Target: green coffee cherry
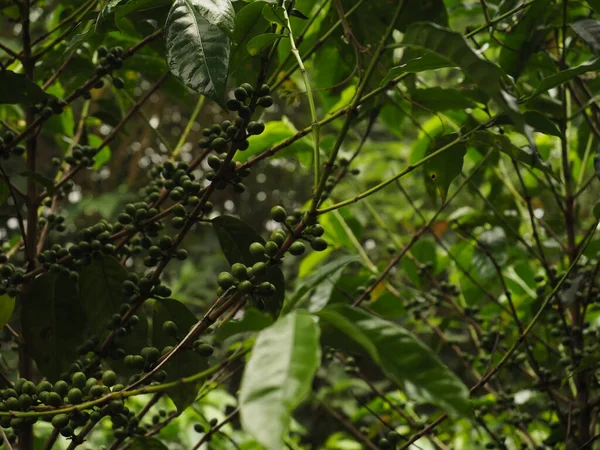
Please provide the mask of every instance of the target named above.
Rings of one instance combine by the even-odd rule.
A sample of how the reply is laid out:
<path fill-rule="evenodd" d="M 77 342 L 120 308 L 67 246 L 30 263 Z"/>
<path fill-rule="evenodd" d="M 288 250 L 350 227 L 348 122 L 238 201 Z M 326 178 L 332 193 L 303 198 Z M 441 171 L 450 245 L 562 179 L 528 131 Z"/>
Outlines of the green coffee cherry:
<path fill-rule="evenodd" d="M 48 392 L 52 391 L 52 385 L 50 382 L 46 381 L 41 381 L 36 388 L 36 395 L 40 396 L 39 395 L 44 392 Z"/>
<path fill-rule="evenodd" d="M 198 355 L 205 357 L 210 357 L 214 352 L 214 348 L 212 345 L 205 343 L 201 343 L 195 347 L 195 350 Z"/>
<path fill-rule="evenodd" d="M 305 251 L 305 247 L 304 243 L 298 241 L 296 242 L 295 242 L 290 246 L 289 251 L 292 255 L 297 256 L 302 255 Z"/>
<path fill-rule="evenodd" d="M 253 242 L 249 247 L 249 251 L 253 257 L 263 257 L 265 252 L 265 246 L 262 244 L 258 242 Z"/>
<path fill-rule="evenodd" d="M 228 147 L 228 143 L 226 142 L 228 141 L 223 138 L 219 137 L 215 139 L 214 139 L 211 144 L 211 148 L 212 148 L 218 151 L 227 151 Z"/>
<path fill-rule="evenodd" d="M 46 396 L 45 402 L 44 403 L 48 405 L 53 407 L 57 407 L 61 405 L 63 403 L 63 399 L 62 396 L 55 392 L 49 392 Z"/>
<path fill-rule="evenodd" d="M 56 428 L 61 429 L 65 427 L 69 424 L 69 418 L 67 414 L 59 414 L 55 416 L 54 416 L 51 421 L 52 425 Z"/>
<path fill-rule="evenodd" d="M 262 282 L 258 287 L 258 291 L 260 295 L 265 296 L 270 296 L 274 294 L 276 290 L 275 286 L 271 283 L 267 282 Z"/>
<path fill-rule="evenodd" d="M 77 404 L 81 403 L 83 399 L 83 395 L 82 391 L 78 388 L 73 388 L 71 389 L 70 389 L 67 395 L 68 402 L 71 404 Z"/>
<path fill-rule="evenodd" d="M 251 84 L 247 83 L 243 83 L 239 86 L 242 88 L 246 91 L 248 95 L 252 95 L 254 93 L 254 89 Z"/>
<path fill-rule="evenodd" d="M 63 380 L 58 380 L 54 385 L 54 391 L 62 397 L 66 396 L 68 392 L 69 388 L 68 384 Z"/>
<path fill-rule="evenodd" d="M 265 275 L 267 271 L 267 265 L 263 262 L 256 262 L 252 267 L 252 272 L 253 276 L 259 277 Z"/>
<path fill-rule="evenodd" d="M 271 257 L 275 256 L 278 253 L 279 247 L 274 241 L 270 241 L 266 243 L 265 248 L 265 254 L 266 254 Z"/>
<path fill-rule="evenodd" d="M 177 324 L 175 322 L 171 321 L 165 321 L 162 326 L 162 329 L 165 334 L 169 336 L 173 336 L 173 337 L 177 336 L 178 330 Z"/>
<path fill-rule="evenodd" d="M 239 87 L 234 90 L 234 95 L 237 100 L 241 102 L 244 102 L 248 97 L 248 93 L 243 87 Z"/>
<path fill-rule="evenodd" d="M 238 283 L 237 288 L 237 290 L 243 293 L 247 293 L 251 291 L 253 287 L 252 283 L 250 281 L 246 280 L 245 280 Z"/>
<path fill-rule="evenodd" d="M 285 221 L 287 217 L 287 213 L 285 209 L 283 207 L 279 206 L 274 206 L 271 210 L 270 212 L 271 218 L 275 221 L 280 223 Z"/>
<path fill-rule="evenodd" d="M 328 243 L 322 238 L 319 237 L 314 239 L 311 242 L 311 247 L 316 251 L 323 251 L 328 248 Z"/>
<path fill-rule="evenodd" d="M 114 385 L 116 381 L 116 375 L 114 371 L 110 370 L 107 370 L 103 372 L 102 377 L 102 382 L 105 386 L 110 387 Z"/>
<path fill-rule="evenodd" d="M 271 89 L 269 85 L 268 84 L 264 84 L 257 90 L 257 94 L 260 96 L 265 96 L 270 94 L 271 93 Z"/>
<path fill-rule="evenodd" d="M 228 272 L 222 272 L 217 276 L 217 281 L 218 285 L 224 289 L 226 289 L 234 285 L 236 283 L 232 274 Z"/>
<path fill-rule="evenodd" d="M 155 347 L 144 347 L 141 352 L 141 356 L 147 361 L 151 363 L 152 363 L 158 360 L 160 356 L 160 351 Z"/>
<path fill-rule="evenodd" d="M 86 375 L 82 372 L 77 372 L 73 374 L 71 379 L 72 383 L 73 386 L 81 389 L 85 386 L 87 378 Z"/>
<path fill-rule="evenodd" d="M 244 280 L 248 277 L 247 268 L 244 264 L 240 263 L 234 263 L 232 266 L 231 271 L 232 275 L 239 280 Z"/>
<path fill-rule="evenodd" d="M 241 102 L 236 99 L 228 99 L 226 105 L 227 109 L 231 111 L 238 111 L 241 107 L 242 106 Z"/>

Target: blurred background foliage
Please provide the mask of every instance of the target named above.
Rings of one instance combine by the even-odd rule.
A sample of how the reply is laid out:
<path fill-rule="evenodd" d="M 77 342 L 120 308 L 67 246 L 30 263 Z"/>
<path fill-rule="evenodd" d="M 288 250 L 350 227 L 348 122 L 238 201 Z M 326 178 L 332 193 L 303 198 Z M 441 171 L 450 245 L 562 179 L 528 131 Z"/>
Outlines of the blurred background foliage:
<path fill-rule="evenodd" d="M 408 27 L 424 20 L 472 37 L 465 40 L 477 56 L 501 67 L 504 87 L 516 97 L 546 168 L 531 163 L 528 138 L 489 100 L 487 91 L 457 65 L 407 74 L 401 83 L 359 106 L 356 119 L 341 147 L 340 158 L 352 159 L 350 174 L 336 185 L 324 207 L 361 194 L 423 159 L 450 134 L 469 131 L 497 117 L 484 131 L 465 142 L 463 154 L 436 158 L 360 202 L 320 216 L 329 249 L 284 262 L 288 296 L 332 261 L 353 256 L 330 275 L 312 301 L 345 304 L 359 297 L 417 233 L 415 244 L 368 297 L 368 309 L 413 331 L 470 387 L 495 364 L 521 331 L 507 307 L 512 300 L 522 324 L 528 324 L 581 249 L 581 277 L 574 277 L 560 296 L 567 307 L 587 294 L 582 318 L 561 315 L 560 306 L 548 308 L 528 345 L 542 372 L 524 362 L 532 356 L 522 348 L 486 391 L 480 389 L 473 398 L 476 416 L 448 422 L 410 447 L 415 449 L 546 448 L 593 448 L 568 439 L 567 423 L 579 423 L 573 408 L 587 408 L 591 437 L 597 428 L 598 405 L 581 406 L 574 374 L 585 372 L 590 391 L 597 394 L 598 334 L 597 258 L 600 237 L 583 238 L 598 220 L 594 215 L 598 184 L 594 160 L 599 145 L 600 115 L 597 105 L 598 2 L 579 0 L 548 1 L 488 0 L 406 0 L 398 24 L 366 87 L 368 92 L 380 86 L 385 77 L 424 54 L 421 48 L 401 45 Z M 169 74 L 98 156 L 92 169 L 78 173 L 61 207 L 68 233 L 50 233 L 47 245 L 69 243 L 75 231 L 104 220 L 112 221 L 151 182 L 150 167 L 166 160 L 176 148 L 182 161 L 189 162 L 197 155 L 203 128 L 232 117 L 228 111 L 185 86 L 178 78 Z M 352 362 L 322 365 L 314 381 L 311 398 L 296 411 L 286 442 L 287 448 L 357 450 L 367 446 L 352 434 L 352 428 L 380 447 L 391 429 L 409 437 L 437 417 L 437 409 L 397 389 L 367 358 L 357 357 L 359 375 Z M 35 68 L 36 81 L 54 79 L 46 92 L 61 98 L 73 93 L 95 73 L 98 46 L 129 48 L 165 25 L 171 0 L 117 2 L 112 13 L 98 0 L 39 0 L 31 3 L 31 33 L 42 56 Z M 349 104 L 397 5 L 389 0 L 296 0 L 294 7 L 307 18 L 290 18 L 309 77 L 321 119 Z M 52 159 L 63 158 L 76 137 L 82 145 L 97 146 L 168 71 L 164 39 L 156 39 L 129 58 L 118 72 L 125 88 L 108 83 L 45 122 L 38 136 L 38 170 L 47 179 L 55 179 L 58 170 Z M 272 206 L 282 204 L 290 211 L 306 208 L 313 190 L 311 179 L 313 144 L 310 134 L 253 167 L 242 195 L 226 190 L 215 193 L 213 217 L 223 214 L 237 215 L 265 237 L 278 225 L 268 216 Z M 268 66 L 276 104 L 264 113 L 265 133 L 250 138 L 250 148 L 235 158 L 243 163 L 312 124 L 304 83 L 286 39 L 281 39 Z M 162 276 L 177 298 L 200 318 L 214 300 L 217 274 L 229 267 L 211 227 L 200 222 L 184 240 L 189 258 L 169 265 Z M 236 407 L 242 365 L 211 385 L 204 386 L 194 404 L 159 432 L 160 440 L 170 449 L 191 449 L 215 419 L 219 423 Z M 227 88 L 256 80 L 262 59 L 247 52 L 248 36 L 234 34 Z M 17 1 L 0 0 L 0 43 L 11 52 L 20 53 L 22 28 Z M 234 420 L 212 436 L 209 449 L 262 449 Z M 8 252 L 21 238 L 12 198 L 0 207 L 0 236 Z M 24 111 L 20 105 L 0 105 L 0 128 L 23 130 Z M 575 358 L 568 353 L 562 319 L 591 339 Z M 335 120 L 320 128 L 321 152 L 328 156 L 342 130 L 343 120 Z M 16 187 L 26 191 L 25 158 L 12 158 L 1 162 Z M 109 424 L 91 434 L 84 448 L 98 448 L 112 444 Z M 155 424 L 172 416 L 173 404 L 164 397 L 146 417 Z M 16 378 L 15 347 L 7 344 L 2 349 L 3 366 L 11 379 Z M 565 419 L 540 385 L 547 383 L 556 391 Z M 222 349 L 248 344 L 238 334 L 221 341 Z M 39 449 L 52 431 L 48 423 L 36 428 Z M 544 81 L 579 66 L 590 68 L 566 75 L 547 89 Z M 259 14 L 250 35 L 263 33 L 267 21 Z M 0 50 L 2 64 L 18 72 L 19 64 Z M 237 15 L 253 1 L 233 1 Z M 132 408 L 142 409 L 148 397 L 132 399 Z M 194 172 L 201 180 L 209 168 L 205 161 Z M 142 265 L 130 258 L 128 269 L 142 271 Z M 335 29 L 341 13 L 350 17 Z M 139 442 L 130 448 L 156 448 Z M 575 199 L 566 213 L 565 198 Z"/>

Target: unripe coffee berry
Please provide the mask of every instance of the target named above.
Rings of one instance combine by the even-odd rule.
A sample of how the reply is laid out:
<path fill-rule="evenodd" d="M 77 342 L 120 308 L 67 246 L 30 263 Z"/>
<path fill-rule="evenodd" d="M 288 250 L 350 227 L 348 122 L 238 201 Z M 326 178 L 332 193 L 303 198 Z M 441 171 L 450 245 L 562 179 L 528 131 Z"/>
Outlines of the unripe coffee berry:
<path fill-rule="evenodd" d="M 281 206 L 274 206 L 271 210 L 270 212 L 271 218 L 275 221 L 280 223 L 285 221 L 287 217 L 287 213 L 285 209 Z"/>

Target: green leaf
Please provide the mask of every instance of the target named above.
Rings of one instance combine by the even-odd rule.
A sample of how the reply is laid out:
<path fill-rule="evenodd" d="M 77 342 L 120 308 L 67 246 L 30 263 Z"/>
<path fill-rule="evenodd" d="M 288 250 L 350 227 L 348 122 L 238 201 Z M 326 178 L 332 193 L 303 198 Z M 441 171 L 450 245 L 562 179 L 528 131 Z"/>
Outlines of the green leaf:
<path fill-rule="evenodd" d="M 241 46 L 246 43 L 255 35 L 260 34 L 256 30 L 257 23 L 261 25 L 261 30 L 264 31 L 269 23 L 263 18 L 262 11 L 267 2 L 263 1 L 256 1 L 243 7 L 236 15 L 233 36 L 234 43 Z"/>
<path fill-rule="evenodd" d="M 289 426 L 292 412 L 310 392 L 313 378 L 320 364 L 321 354 L 319 343 L 319 330 L 314 317 L 305 313 L 295 311 L 279 319 L 271 326 L 260 332 L 257 338 L 242 378 L 239 396 L 240 417 L 243 427 L 263 446 L 268 450 L 279 450 L 283 448 L 283 438 Z"/>
<path fill-rule="evenodd" d="M 45 92 L 36 84 L 25 75 L 14 72 L 6 69 L 0 71 L 0 104 L 23 104 L 28 106 L 43 102 L 52 97 Z"/>
<path fill-rule="evenodd" d="M 265 245 L 265 241 L 249 226 L 239 219 L 231 216 L 223 215 L 217 217 L 212 220 L 213 227 L 217 234 L 218 239 L 224 254 L 230 264 L 241 262 L 247 266 L 251 266 L 255 263 L 261 261 L 261 259 L 252 255 L 249 250 L 249 246 L 254 242 L 259 242 Z M 266 274 L 262 277 L 258 279 L 258 282 L 267 281 L 275 285 L 276 291 L 274 295 L 263 300 L 267 309 L 272 312 L 278 312 L 283 304 L 285 293 L 285 283 L 284 276 L 281 270 L 278 266 L 270 266 Z"/>
<path fill-rule="evenodd" d="M 274 33 L 266 33 L 254 37 L 248 42 L 247 47 L 248 53 L 253 56 L 257 55 L 264 49 L 274 42 L 282 38 L 283 36 L 282 34 Z"/>
<path fill-rule="evenodd" d="M 538 95 L 562 84 L 577 76 L 587 73 L 587 72 L 600 70 L 600 59 L 594 59 L 594 60 L 583 63 L 578 66 L 568 69 L 562 71 L 543 79 L 539 84 L 531 97 Z"/>
<path fill-rule="evenodd" d="M 12 316 L 14 310 L 15 304 L 15 298 L 8 295 L 9 294 L 5 294 L 0 296 L 0 328 L 3 328 L 10 320 Z"/>
<path fill-rule="evenodd" d="M 265 19 L 270 23 L 279 25 L 283 27 L 287 26 L 285 18 L 282 7 L 275 4 L 266 4 L 262 10 L 262 14 Z"/>
<path fill-rule="evenodd" d="M 130 449 L 133 450 L 168 450 L 167 446 L 157 439 L 148 437 L 137 437 L 132 441 Z"/>
<path fill-rule="evenodd" d="M 123 282 L 129 277 L 126 269 L 113 256 L 104 256 L 99 259 L 93 259 L 91 263 L 79 269 L 79 301 L 89 322 L 88 326 L 90 334 L 103 334 L 106 324 L 114 314 L 118 312 L 121 305 L 129 302 L 128 297 L 123 290 Z M 129 335 L 121 341 L 120 345 L 127 354 L 136 354 L 144 347 L 148 345 L 148 321 L 139 311 L 140 320 Z M 124 375 L 133 375 L 133 370 L 126 367 L 120 359 L 116 361 L 110 361 L 111 366 L 118 372 Z"/>
<path fill-rule="evenodd" d="M 422 56 L 412 59 L 401 65 L 391 68 L 381 82 L 381 86 L 387 85 L 387 83 L 405 73 L 416 73 L 450 67 L 454 67 L 454 64 L 441 56 L 434 53 L 428 53 Z"/>
<path fill-rule="evenodd" d="M 477 131 L 471 135 L 469 142 L 486 153 L 489 149 L 496 149 L 516 160 L 528 165 L 533 168 L 539 169 L 549 174 L 554 177 L 552 167 L 546 162 L 540 159 L 539 154 L 525 147 L 521 148 L 515 146 L 507 136 L 495 134 L 488 131 Z"/>
<path fill-rule="evenodd" d="M 587 3 L 590 7 L 596 14 L 600 14 L 600 0 L 586 0 Z"/>
<path fill-rule="evenodd" d="M 550 5 L 544 0 L 534 0 L 529 6 L 526 12 L 504 37 L 498 61 L 499 66 L 507 73 L 516 79 L 523 69 L 530 56 L 537 48 L 541 34 L 536 33 L 536 27 L 543 23 L 546 17 L 552 9 Z"/>
<path fill-rule="evenodd" d="M 76 347 L 84 340 L 86 331 L 91 324 L 77 292 L 77 284 L 72 282 L 65 274 L 47 273 L 36 278 L 28 287 L 26 294 L 21 296 L 21 319 L 24 339 L 29 343 L 31 354 L 41 373 L 53 381 L 59 380 L 60 376 L 73 362 L 77 357 Z M 101 321 L 101 327 L 106 324 Z"/>
<path fill-rule="evenodd" d="M 544 114 L 538 111 L 532 110 L 524 112 L 524 116 L 527 123 L 535 130 L 544 134 L 558 137 L 562 139 L 562 134 L 556 125 Z"/>
<path fill-rule="evenodd" d="M 235 159 L 240 162 L 245 162 L 252 157 L 273 146 L 284 143 L 286 139 L 290 138 L 295 135 L 298 131 L 285 116 L 282 121 L 271 121 L 267 122 L 263 133 L 249 137 L 249 148 L 242 152 L 237 153 Z M 312 145 L 305 141 L 306 137 L 295 142 L 283 150 L 279 151 L 274 157 L 294 156 L 299 159 L 303 155 L 312 155 Z"/>
<path fill-rule="evenodd" d="M 600 181 L 600 146 L 597 146 L 596 151 L 594 157 L 594 167 L 596 176 Z"/>
<path fill-rule="evenodd" d="M 260 311 L 251 307 L 245 309 L 243 318 L 236 320 L 229 320 L 219 327 L 215 336 L 217 340 L 222 341 L 232 336 L 239 334 L 259 331 L 271 325 L 274 321 L 272 315 L 268 313 Z"/>
<path fill-rule="evenodd" d="M 600 22 L 593 19 L 584 19 L 571 24 L 571 28 L 581 37 L 595 53 L 600 54 Z"/>
<path fill-rule="evenodd" d="M 175 0 L 168 15 L 165 28 L 166 47 L 168 64 L 172 73 L 182 80 L 185 85 L 220 104 L 223 104 L 229 63 L 230 45 L 229 34 L 233 33 L 235 13 L 229 0 Z"/>
<path fill-rule="evenodd" d="M 443 111 L 455 109 L 460 109 L 473 108 L 477 106 L 472 100 L 466 97 L 465 93 L 458 89 L 436 87 L 431 88 L 417 89 L 412 92 L 411 98 L 413 102 L 420 107 L 433 111 Z"/>
<path fill-rule="evenodd" d="M 470 416 L 471 412 L 468 390 L 462 381 L 440 361 L 432 351 L 414 335 L 395 323 L 378 318 L 361 309 L 343 305 L 338 305 L 321 310 L 317 315 L 330 326 L 323 329 L 324 341 L 328 344 L 335 342 L 338 348 L 344 349 L 345 342 L 353 341 L 361 346 L 392 380 L 406 389 L 408 395 L 422 401 L 426 401 L 440 406 L 453 417 Z"/>
<path fill-rule="evenodd" d="M 429 178 L 436 187 L 441 197 L 442 203 L 446 201 L 450 184 L 455 178 L 459 176 L 462 170 L 464 157 L 466 153 L 466 147 L 464 142 L 459 142 L 441 154 L 426 163 L 424 167 Z M 455 134 L 451 134 L 436 138 L 429 150 L 428 154 L 430 154 L 454 141 L 459 136 Z"/>
<path fill-rule="evenodd" d="M 269 22 L 262 16 L 262 10 L 267 3 L 264 1 L 256 1 L 243 7 L 236 15 L 233 39 L 235 46 L 232 51 L 230 62 L 230 75 L 236 74 L 238 70 L 242 72 L 245 79 L 254 79 L 258 74 L 259 66 L 255 58 L 251 58 L 248 52 L 247 47 L 248 42 L 254 37 L 262 34 L 268 31 L 269 27 Z"/>
<path fill-rule="evenodd" d="M 156 299 L 154 303 L 153 316 L 152 345 L 161 350 L 167 346 L 175 346 L 188 330 L 197 323 L 197 318 L 183 303 L 173 299 Z M 172 381 L 204 371 L 208 368 L 207 359 L 192 351 L 185 351 L 177 354 L 168 362 L 164 368 L 168 375 L 166 381 Z M 192 404 L 195 399 L 197 392 L 196 386 L 192 384 L 182 384 L 182 385 L 169 389 L 167 393 L 180 412 Z M 170 336 L 163 331 L 162 324 L 167 321 L 173 321 L 178 327 L 179 332 L 177 338 Z"/>
<path fill-rule="evenodd" d="M 403 44 L 410 47 L 414 47 L 434 53 L 446 59 L 449 63 L 462 69 L 466 76 L 476 83 L 480 89 L 492 99 L 510 118 L 520 131 L 527 135 L 530 141 L 533 141 L 527 130 L 526 123 L 517 106 L 516 99 L 502 88 L 502 83 L 504 75 L 501 69 L 496 65 L 478 56 L 469 45 L 464 37 L 459 33 L 432 23 L 415 23 L 408 28 L 403 40 Z"/>
<path fill-rule="evenodd" d="M 0 206 L 5 203 L 9 195 L 10 191 L 10 189 L 8 185 L 4 180 L 0 180 Z"/>
<path fill-rule="evenodd" d="M 595 204 L 593 208 L 593 213 L 595 218 L 600 221 L 600 202 L 599 202 Z"/>
<path fill-rule="evenodd" d="M 284 314 L 295 308 L 302 308 L 314 312 L 318 311 L 324 308 L 329 301 L 332 291 L 347 265 L 358 260 L 358 256 L 342 256 L 320 267 L 315 268 L 313 274 L 303 279 L 292 296 L 286 302 L 282 312 Z"/>

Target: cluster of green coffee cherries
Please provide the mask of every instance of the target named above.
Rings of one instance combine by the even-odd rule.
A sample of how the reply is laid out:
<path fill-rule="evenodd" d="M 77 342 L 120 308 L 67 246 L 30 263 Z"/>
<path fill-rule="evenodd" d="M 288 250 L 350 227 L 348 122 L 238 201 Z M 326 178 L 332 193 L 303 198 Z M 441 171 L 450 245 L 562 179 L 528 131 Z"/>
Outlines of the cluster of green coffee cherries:
<path fill-rule="evenodd" d="M 74 372 L 68 380 L 61 379 L 54 383 L 44 380 L 37 384 L 21 378 L 16 381 L 13 388 L 4 389 L 0 391 L 1 398 L 0 411 L 7 412 L 27 411 L 35 407 L 49 407 L 56 408 L 71 405 L 77 405 L 124 389 L 123 384 L 117 384 L 117 375 L 111 370 L 106 370 L 101 373 L 101 378 L 89 377 L 82 371 Z M 80 411 L 67 414 L 58 414 L 49 419 L 54 427 L 58 429 L 63 436 L 72 437 L 76 428 L 85 425 L 89 420 L 97 422 L 105 416 L 111 416 L 113 424 L 128 424 L 133 415 L 120 399 L 113 399 L 108 403 L 107 408 L 98 409 L 90 412 Z M 18 430 L 37 421 L 39 417 L 20 417 L 2 416 L 0 420 L 0 427 Z"/>
<path fill-rule="evenodd" d="M 322 193 L 320 198 L 320 202 L 327 200 L 335 187 L 338 174 L 342 174 L 349 173 L 353 175 L 357 175 L 360 174 L 360 170 L 356 168 L 352 169 L 348 168 L 350 161 L 346 158 L 341 158 L 333 164 L 333 169 L 331 173 L 327 179 Z"/>
<path fill-rule="evenodd" d="M 9 296 L 14 297 L 19 293 L 18 286 L 24 281 L 25 271 L 11 263 L 5 262 L 0 269 L 0 295 L 8 294 Z M 6 255 L 2 255 L 6 260 Z"/>
<path fill-rule="evenodd" d="M 266 275 L 270 264 L 277 264 L 273 259 L 279 252 L 286 240 L 287 234 L 283 229 L 276 229 L 271 234 L 269 239 L 266 243 L 254 242 L 249 246 L 249 253 L 256 262 L 251 267 L 241 263 L 233 263 L 230 271 L 222 272 L 218 275 L 217 280 L 218 285 L 217 294 L 222 296 L 228 289 L 232 288 L 244 294 L 255 294 L 261 297 L 270 297 L 275 293 L 276 287 L 268 281 L 259 282 L 261 278 Z M 327 243 L 322 237 L 324 230 L 321 225 L 316 224 L 307 228 L 301 239 L 307 239 L 315 251 L 323 251 L 328 247 Z M 271 211 L 271 218 L 276 221 L 288 225 L 288 214 L 282 206 L 274 206 Z M 287 250 L 291 255 L 298 256 L 302 255 L 306 250 L 305 244 L 300 241 L 294 241 Z"/>
<path fill-rule="evenodd" d="M 95 162 L 94 158 L 97 153 L 97 149 L 87 145 L 84 146 L 78 145 L 73 148 L 72 153 L 64 158 L 65 162 L 72 166 L 76 166 L 81 165 L 85 167 L 93 167 Z M 60 162 L 61 162 L 59 158 L 53 158 L 52 163 L 56 166 L 60 166 Z"/>
<path fill-rule="evenodd" d="M 2 136 L 0 136 L 0 157 L 7 159 L 12 155 L 18 156 L 22 156 L 25 152 L 25 146 L 21 145 L 14 146 L 10 151 L 7 146 L 12 143 L 15 139 L 16 135 L 12 131 L 8 131 Z"/>
<path fill-rule="evenodd" d="M 40 115 L 42 118 L 47 119 L 53 115 L 62 113 L 63 110 L 67 103 L 64 99 L 53 97 L 48 97 L 41 103 L 34 105 L 32 109 L 35 113 Z"/>
<path fill-rule="evenodd" d="M 125 86 L 123 78 L 112 75 L 112 71 L 120 69 L 123 65 L 123 61 L 122 56 L 124 52 L 123 48 L 119 46 L 109 49 L 104 46 L 100 46 L 97 50 L 98 58 L 98 64 L 96 68 L 96 74 L 101 77 L 111 74 L 113 85 L 116 89 L 121 89 Z M 99 88 L 103 87 L 103 83 L 101 79 L 94 87 Z"/>

